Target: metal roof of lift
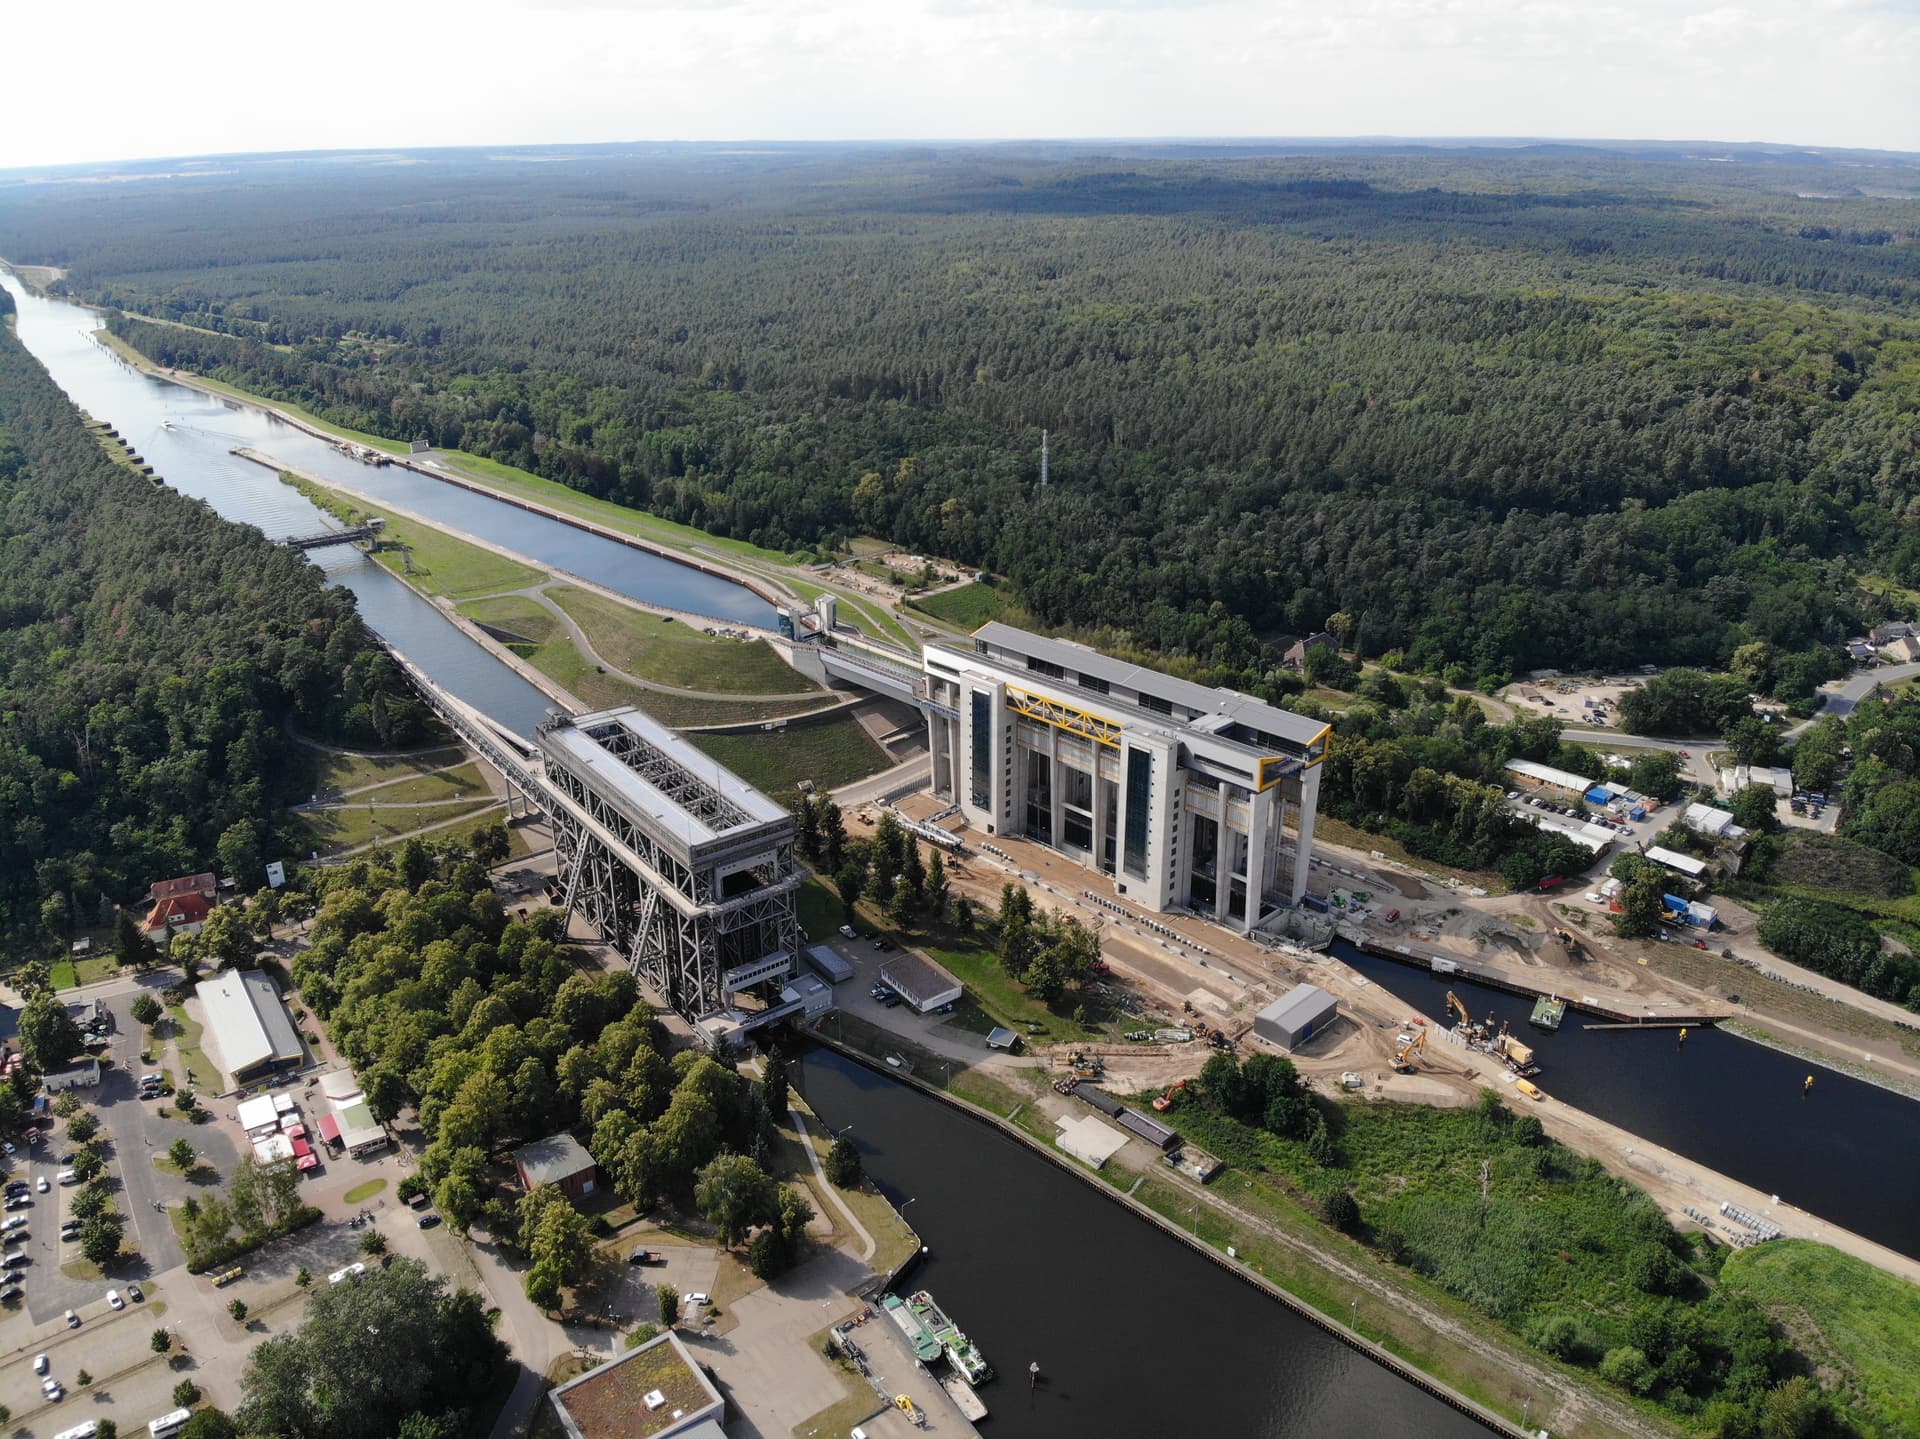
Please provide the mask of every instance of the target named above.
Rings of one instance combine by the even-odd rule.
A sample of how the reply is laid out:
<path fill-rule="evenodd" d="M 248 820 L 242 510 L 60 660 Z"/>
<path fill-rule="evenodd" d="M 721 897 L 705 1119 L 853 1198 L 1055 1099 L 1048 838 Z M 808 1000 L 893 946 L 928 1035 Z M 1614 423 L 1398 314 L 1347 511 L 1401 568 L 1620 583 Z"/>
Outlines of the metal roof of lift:
<path fill-rule="evenodd" d="M 1035 634 L 998 622 L 988 622 L 973 633 L 974 647 L 948 646 L 957 652 L 1015 669 L 1006 656 L 1031 657 L 1074 674 L 1105 682 L 1110 687 L 1148 695 L 1192 713 L 1177 717 L 1180 723 L 1216 734 L 1227 723 L 1245 727 L 1294 746 L 1308 747 L 1326 735 L 1327 723 L 1280 709 L 1243 693 L 1223 688 L 1212 688 L 1140 665 L 1110 657 L 1075 642 Z M 1133 707 L 1125 695 L 1111 694 L 1107 701 Z M 1165 724 L 1168 717 L 1144 709 L 1145 717 Z M 1206 725 L 1207 717 L 1221 717 L 1222 724 Z"/>
<path fill-rule="evenodd" d="M 631 818 L 690 850 L 741 831 L 790 820 L 788 812 L 676 733 L 631 706 L 566 717 L 558 717 L 541 726 L 537 739 L 550 756 L 595 779 L 595 788 L 622 805 Z"/>

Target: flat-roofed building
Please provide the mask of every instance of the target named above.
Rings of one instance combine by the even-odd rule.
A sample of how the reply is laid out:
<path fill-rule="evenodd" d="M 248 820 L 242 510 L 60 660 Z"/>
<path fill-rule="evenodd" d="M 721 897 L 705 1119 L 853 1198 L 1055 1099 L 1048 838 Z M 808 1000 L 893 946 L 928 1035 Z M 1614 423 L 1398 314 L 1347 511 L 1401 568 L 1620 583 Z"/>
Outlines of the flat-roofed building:
<path fill-rule="evenodd" d="M 1257 1014 L 1253 1027 L 1256 1035 L 1291 1050 L 1318 1034 L 1337 1017 L 1337 1005 L 1333 996 L 1311 984 L 1300 984 L 1289 990 Z"/>
<path fill-rule="evenodd" d="M 723 1439 L 724 1400 L 687 1347 L 671 1330 L 553 1389 L 548 1398 L 568 1439 Z"/>
<path fill-rule="evenodd" d="M 1706 862 L 1692 856 L 1660 846 L 1654 846 L 1646 850 L 1644 856 L 1647 860 L 1692 879 L 1698 879 L 1705 874 L 1708 867 Z"/>
<path fill-rule="evenodd" d="M 1508 761 L 1504 768 L 1528 786 L 1548 789 L 1573 798 L 1583 798 L 1591 788 L 1596 787 L 1596 782 L 1589 777 L 1524 759 Z"/>
<path fill-rule="evenodd" d="M 1241 930 L 1253 929 L 1277 907 L 1297 904 L 1306 891 L 1319 782 L 1331 727 L 1227 689 L 1214 689 L 1108 656 L 1081 645 L 990 622 L 965 642 L 931 643 L 922 655 L 933 791 L 957 805 L 971 826 L 992 834 L 1025 836 L 1113 878 L 1117 891 L 1153 910 L 1188 908 Z"/>
<path fill-rule="evenodd" d="M 299 1064 L 306 1053 L 273 980 L 259 970 L 227 970 L 199 983 L 194 991 L 205 1016 L 205 1033 L 217 1064 L 235 1086 L 264 1073 Z"/>
<path fill-rule="evenodd" d="M 546 781 L 565 802 L 552 813 L 563 906 L 579 913 L 626 956 L 634 972 L 683 1016 L 692 1020 L 731 1007 L 731 996 L 752 988 L 775 996 L 793 975 L 801 940 L 794 897 L 802 878 L 793 857 L 794 821 L 791 813 L 734 775 L 675 732 L 633 708 L 624 707 L 575 716 L 554 715 L 536 731 Z"/>
<path fill-rule="evenodd" d="M 889 955 L 880 967 L 880 980 L 922 1014 L 958 1000 L 964 992 L 961 981 L 948 970 L 922 955 L 900 950 Z"/>

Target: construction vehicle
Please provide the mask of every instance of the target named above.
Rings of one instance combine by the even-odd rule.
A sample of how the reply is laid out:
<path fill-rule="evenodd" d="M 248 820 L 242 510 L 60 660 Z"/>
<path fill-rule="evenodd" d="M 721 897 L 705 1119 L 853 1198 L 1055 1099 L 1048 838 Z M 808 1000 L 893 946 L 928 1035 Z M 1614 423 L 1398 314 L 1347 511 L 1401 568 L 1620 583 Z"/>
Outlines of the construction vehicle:
<path fill-rule="evenodd" d="M 1400 1035 L 1398 1047 L 1392 1061 L 1392 1068 L 1398 1073 L 1413 1073 L 1415 1068 L 1413 1059 L 1424 1051 L 1427 1031 L 1423 1026 L 1410 1033 Z"/>
<path fill-rule="evenodd" d="M 1470 1032 L 1477 1028 L 1466 1006 L 1450 988 L 1446 994 L 1446 1003 L 1450 1013 L 1458 1015 L 1458 1027 Z"/>
<path fill-rule="evenodd" d="M 1164 1112 L 1171 1108 L 1180 1093 L 1192 1082 L 1187 1079 L 1182 1079 L 1152 1101 L 1151 1106 L 1156 1112 Z"/>
<path fill-rule="evenodd" d="M 1083 1051 L 1075 1049 L 1069 1051 L 1066 1057 L 1068 1067 L 1076 1077 L 1086 1079 L 1101 1077 L 1104 1070 L 1104 1061 L 1100 1056 L 1087 1054 Z"/>
<path fill-rule="evenodd" d="M 1502 1023 L 1495 1036 L 1495 1050 L 1516 1071 L 1532 1065 L 1535 1056 L 1532 1048 L 1508 1032 L 1506 1024 Z"/>

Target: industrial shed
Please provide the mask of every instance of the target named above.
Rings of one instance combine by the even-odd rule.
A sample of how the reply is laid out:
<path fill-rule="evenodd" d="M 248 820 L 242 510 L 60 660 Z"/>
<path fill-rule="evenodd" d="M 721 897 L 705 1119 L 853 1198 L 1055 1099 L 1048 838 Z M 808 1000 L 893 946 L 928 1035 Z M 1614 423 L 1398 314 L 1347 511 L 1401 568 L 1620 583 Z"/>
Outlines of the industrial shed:
<path fill-rule="evenodd" d="M 856 971 L 854 966 L 829 945 L 823 944 L 809 947 L 803 952 L 807 963 L 824 979 L 830 984 L 837 984 L 853 977 Z"/>
<path fill-rule="evenodd" d="M 1254 1022 L 1255 1035 L 1291 1050 L 1310 1039 L 1331 1023 L 1338 1013 L 1334 997 L 1312 984 L 1298 985 L 1258 1013 Z"/>

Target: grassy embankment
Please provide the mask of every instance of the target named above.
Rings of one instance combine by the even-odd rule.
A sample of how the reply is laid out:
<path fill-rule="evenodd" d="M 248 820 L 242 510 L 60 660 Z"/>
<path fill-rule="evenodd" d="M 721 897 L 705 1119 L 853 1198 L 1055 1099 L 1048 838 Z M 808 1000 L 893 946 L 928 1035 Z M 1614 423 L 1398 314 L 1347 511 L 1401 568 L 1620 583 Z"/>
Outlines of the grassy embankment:
<path fill-rule="evenodd" d="M 571 585 L 555 585 L 545 593 L 579 625 L 594 649 L 606 662 L 639 678 L 684 689 L 739 695 L 786 695 L 825 694 L 820 688 L 788 665 L 766 642 L 715 636 L 673 618 L 640 611 Z"/>
<path fill-rule="evenodd" d="M 1032 625 L 1031 617 L 1015 596 L 1001 584 L 973 582 L 962 586 L 908 600 L 908 606 L 937 620 L 969 632 L 992 620 L 1025 627 Z"/>
<path fill-rule="evenodd" d="M 349 801 L 342 808 L 305 812 L 301 817 L 315 838 L 313 846 L 326 855 L 373 842 L 387 843 L 415 832 L 444 825 L 451 829 L 455 821 L 467 818 L 479 820 L 499 804 L 490 795 L 479 800 L 382 808 L 374 795 Z M 435 830 L 434 838 L 452 838 Z"/>
<path fill-rule="evenodd" d="M 781 803 L 789 803 L 796 797 L 800 780 L 811 780 L 822 792 L 879 772 L 889 764 L 885 751 L 872 740 L 850 714 L 817 724 L 786 728 L 775 732 L 732 735 L 694 733 L 687 736 L 696 746 L 747 782 Z"/>
<path fill-rule="evenodd" d="M 1829 1388 L 1846 1395 L 1851 1416 L 1864 1433 L 1879 1439 L 1913 1435 L 1920 1403 L 1920 1288 L 1831 1248 L 1808 1241 L 1783 1240 L 1735 1253 L 1728 1258 L 1719 1277 L 1722 1288 L 1756 1301 L 1783 1328 Z"/>

